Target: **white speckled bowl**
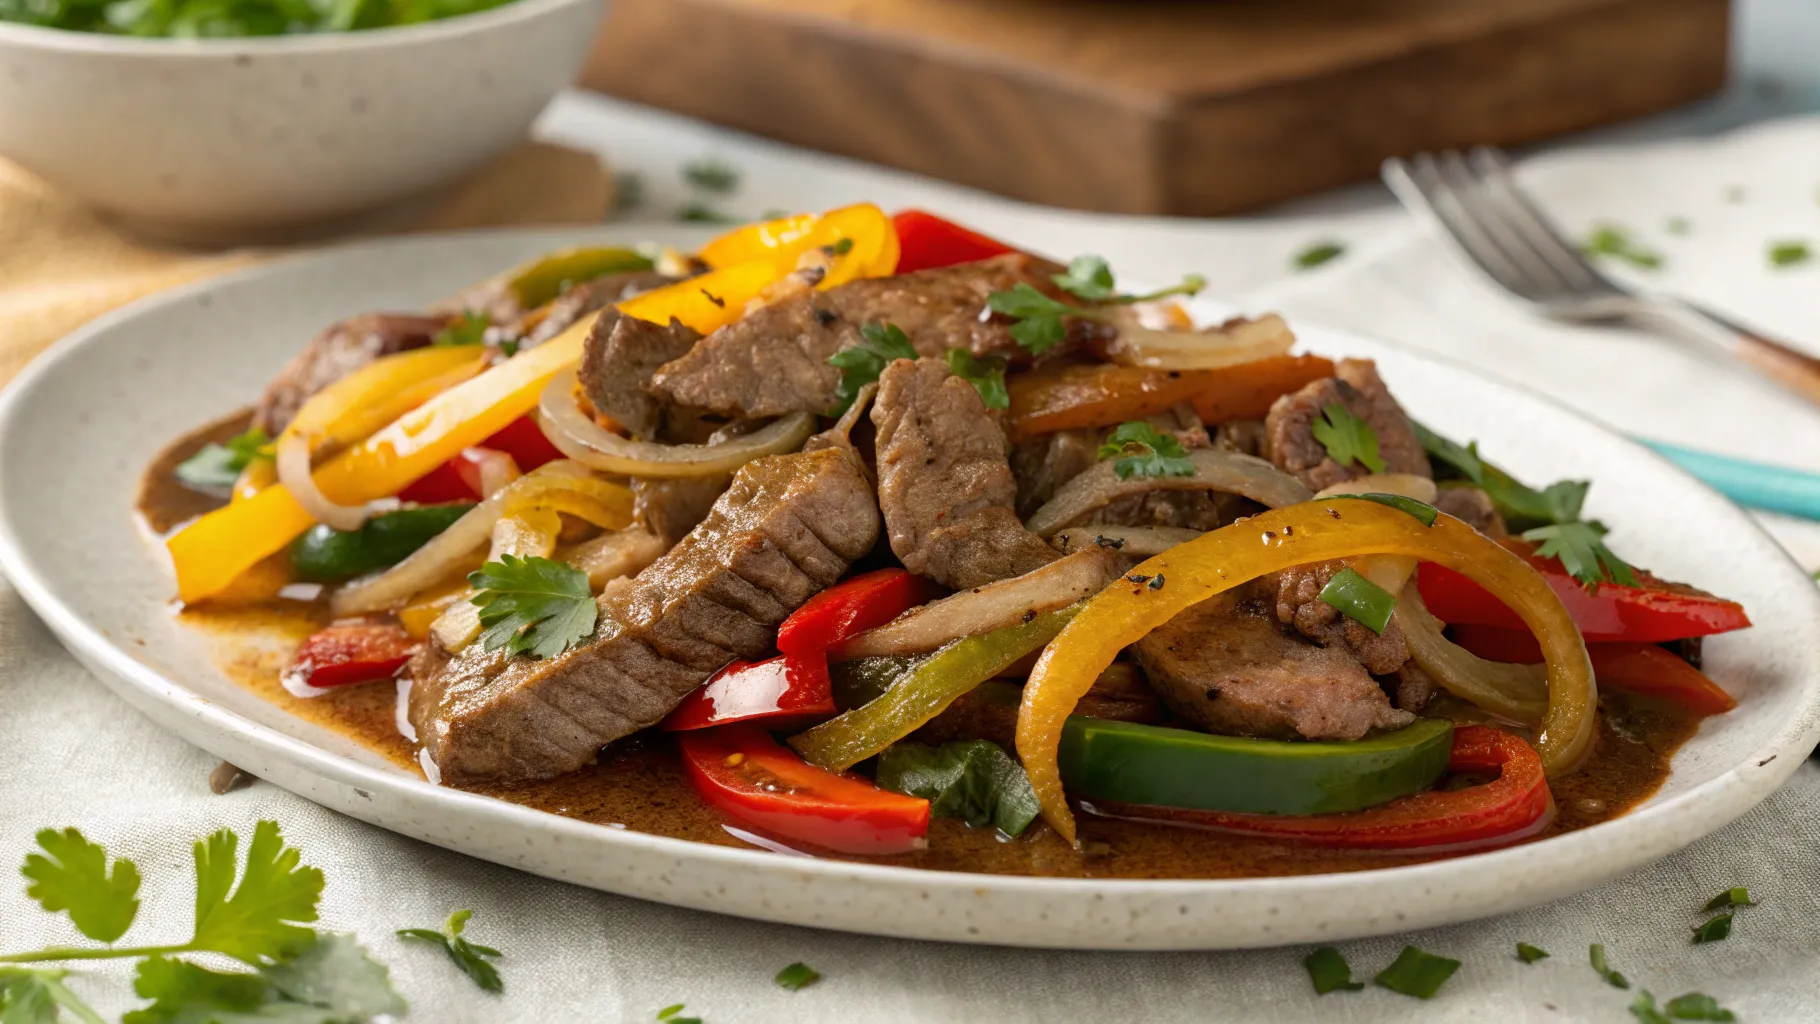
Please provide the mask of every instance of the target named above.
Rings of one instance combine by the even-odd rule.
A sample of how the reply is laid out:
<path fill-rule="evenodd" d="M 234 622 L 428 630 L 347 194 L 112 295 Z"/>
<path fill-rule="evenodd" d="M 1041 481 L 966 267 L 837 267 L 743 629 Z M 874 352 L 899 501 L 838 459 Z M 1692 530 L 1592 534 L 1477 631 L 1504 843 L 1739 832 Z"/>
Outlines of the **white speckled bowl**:
<path fill-rule="evenodd" d="M 496 9 L 425 24 L 368 31 L 243 39 L 143 39 L 46 29 L 0 22 L 0 153 L 70 194 L 148 234 L 178 241 L 212 243 L 273 240 L 330 230 L 351 218 L 423 195 L 500 155 L 524 139 L 531 122 L 557 92 L 575 79 L 597 29 L 607 0 L 516 0 Z"/>
<path fill-rule="evenodd" d="M 1741 702 L 1735 711 L 1708 721 L 1679 753 L 1664 788 L 1625 818 L 1542 842 L 1435 863 L 1346 874 L 1228 881 L 1089 881 L 928 872 L 710 846 L 586 824 L 431 784 L 246 692 L 213 667 L 206 638 L 177 624 L 168 611 L 173 582 L 164 555 L 136 530 L 130 508 L 139 472 L 168 439 L 248 402 L 264 381 L 326 322 L 373 308 L 410 308 L 551 247 L 602 237 L 571 232 L 517 232 L 372 242 L 275 264 L 147 300 L 86 327 L 32 365 L 0 399 L 0 566 L 71 651 L 124 698 L 165 727 L 269 781 L 362 820 L 507 866 L 637 897 L 762 919 L 906 937 L 1053 947 L 1187 949 L 1324 941 L 1442 924 L 1521 908 L 1586 889 L 1682 847 L 1745 812 L 1792 773 L 1820 737 L 1820 591 L 1743 512 L 1648 451 L 1536 395 L 1382 343 L 1297 324 L 1306 348 L 1325 353 L 1371 355 L 1412 413 L 1455 437 L 1472 438 L 1522 478 L 1590 477 L 1590 511 L 1614 527 L 1614 545 L 1638 563 L 1743 601 L 1756 626 L 1707 644 L 1707 670 Z M 655 240 L 687 247 L 701 237 L 674 230 Z"/>

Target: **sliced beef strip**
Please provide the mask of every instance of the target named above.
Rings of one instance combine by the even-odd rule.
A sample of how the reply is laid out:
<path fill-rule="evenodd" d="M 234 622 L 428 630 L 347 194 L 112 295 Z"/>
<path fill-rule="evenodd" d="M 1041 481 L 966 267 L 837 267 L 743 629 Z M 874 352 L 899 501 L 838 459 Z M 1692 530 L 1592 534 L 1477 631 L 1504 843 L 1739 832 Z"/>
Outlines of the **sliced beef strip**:
<path fill-rule="evenodd" d="M 1322 416 L 1326 404 L 1338 402 L 1373 428 L 1377 437 L 1379 454 L 1387 472 L 1431 476 L 1428 459 L 1407 418 L 1369 360 L 1347 359 L 1339 361 L 1335 377 L 1310 383 L 1298 391 L 1278 398 L 1267 414 L 1263 452 L 1269 460 L 1316 491 L 1371 473 L 1355 462 L 1343 467 L 1330 457 L 1324 445 L 1314 437 L 1312 424 Z"/>
<path fill-rule="evenodd" d="M 940 359 L 894 361 L 882 372 L 871 416 L 875 426 L 879 501 L 892 550 L 908 570 L 954 589 L 967 589 L 1033 571 L 1061 556 L 1025 527 L 1012 510 L 1016 486 L 1007 461 L 1005 437 L 970 382 L 952 375 Z"/>
<path fill-rule="evenodd" d="M 600 616 L 592 638 L 554 658 L 537 660 L 471 645 L 450 659 L 431 652 L 416 662 L 408 712 L 422 744 L 448 783 L 512 782 L 551 777 L 585 766 L 606 743 L 656 723 L 713 672 L 735 658 L 756 658 L 772 648 L 776 626 L 794 609 L 839 578 L 877 539 L 878 517 L 870 487 L 849 456 L 835 450 L 760 458 L 742 468 L 708 517 L 679 544 L 632 579 L 618 581 L 599 597 Z"/>
<path fill-rule="evenodd" d="M 666 326 L 609 311 L 597 318 L 584 347 L 577 378 L 594 411 L 612 421 L 632 437 L 645 440 L 655 439 L 663 427 L 666 403 L 647 389 L 655 370 L 689 351 L 702 335 L 674 319 Z"/>
<path fill-rule="evenodd" d="M 728 488 L 732 478 L 724 473 L 708 476 L 667 479 L 657 478 L 634 478 L 631 483 L 634 502 L 634 518 L 662 539 L 667 546 L 675 544 L 706 519 L 718 499 Z"/>
<path fill-rule="evenodd" d="M 1435 507 L 1445 513 L 1460 519 L 1480 532 L 1495 539 L 1505 537 L 1509 533 L 1500 514 L 1488 494 L 1480 488 L 1468 486 L 1447 486 L 1439 489 L 1435 502 Z"/>
<path fill-rule="evenodd" d="M 1392 708 L 1384 691 L 1354 658 L 1340 650 L 1315 646 L 1286 634 L 1268 613 L 1268 598 L 1247 589 L 1214 597 L 1178 615 L 1134 645 L 1150 684 L 1177 714 L 1215 733 L 1265 738 L 1356 740 L 1371 730 L 1398 728 L 1415 720 L 1412 714 Z"/>
<path fill-rule="evenodd" d="M 383 356 L 426 346 L 449 324 L 447 316 L 382 313 L 371 313 L 340 321 L 317 336 L 270 382 L 255 409 L 252 425 L 274 436 L 287 425 L 310 396 Z"/>
<path fill-rule="evenodd" d="M 1373 674 L 1384 675 L 1396 672 L 1409 658 L 1407 639 L 1400 626 L 1393 620 L 1381 636 L 1319 599 L 1320 592 L 1344 566 L 1337 560 L 1297 566 L 1263 577 L 1263 583 L 1272 593 L 1276 618 L 1284 625 L 1292 626 L 1302 635 L 1326 647 L 1333 647 L 1349 652 Z"/>
<path fill-rule="evenodd" d="M 884 278 L 858 280 L 823 291 L 805 291 L 773 303 L 716 332 L 655 374 L 653 391 L 676 402 L 744 418 L 774 416 L 797 411 L 824 412 L 834 405 L 841 372 L 827 363 L 830 356 L 861 341 L 860 328 L 870 322 L 889 322 L 902 329 L 921 356 L 940 356 L 950 348 L 965 347 L 977 354 L 1022 355 L 1001 318 L 982 318 L 988 295 L 1023 282 L 1054 293 L 1049 277 L 1058 268 L 1022 253 L 977 262 Z M 1069 320 L 1071 336 L 1084 339 L 1105 329 L 1096 321 Z"/>
<path fill-rule="evenodd" d="M 641 293 L 680 280 L 656 271 L 634 271 L 607 275 L 573 286 L 549 304 L 548 311 L 527 331 L 520 331 L 519 349 L 532 347 L 552 338 L 587 315 Z"/>
<path fill-rule="evenodd" d="M 1017 485 L 1016 509 L 1020 517 L 1027 518 L 1049 500 L 1062 485 L 1098 463 L 1097 452 L 1105 432 L 1097 428 L 1072 428 L 1030 438 L 1018 443 L 1011 453 L 1010 462 Z"/>

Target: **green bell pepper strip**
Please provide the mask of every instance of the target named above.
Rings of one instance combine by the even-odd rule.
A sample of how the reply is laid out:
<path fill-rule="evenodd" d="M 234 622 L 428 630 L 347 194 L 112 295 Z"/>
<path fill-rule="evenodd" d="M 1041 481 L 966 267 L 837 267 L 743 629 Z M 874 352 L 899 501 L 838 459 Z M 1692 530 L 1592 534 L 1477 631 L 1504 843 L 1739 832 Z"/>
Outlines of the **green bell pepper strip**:
<path fill-rule="evenodd" d="M 916 665 L 877 698 L 787 740 L 809 763 L 831 771 L 842 771 L 878 753 L 931 720 L 957 699 L 1054 638 L 1083 605 L 1077 604 L 1036 615 L 1032 620 L 952 642 Z"/>
<path fill-rule="evenodd" d="M 529 310 L 542 306 L 558 297 L 570 286 L 611 274 L 652 270 L 653 260 L 631 249 L 620 247 L 579 247 L 548 254 L 511 272 L 506 284 L 522 309 Z"/>
<path fill-rule="evenodd" d="M 338 531 L 324 524 L 315 525 L 291 543 L 289 556 L 298 578 L 314 582 L 338 582 L 392 566 L 410 555 L 476 506 L 470 501 L 401 509 L 372 516 L 356 531 Z"/>
<path fill-rule="evenodd" d="M 1060 773 L 1070 793 L 1082 799 L 1254 814 L 1309 815 L 1362 810 L 1430 787 L 1448 766 L 1454 726 L 1446 720 L 1425 719 L 1396 731 L 1353 742 L 1290 742 L 1213 735 L 1074 715 L 1065 720 L 1060 751 Z"/>

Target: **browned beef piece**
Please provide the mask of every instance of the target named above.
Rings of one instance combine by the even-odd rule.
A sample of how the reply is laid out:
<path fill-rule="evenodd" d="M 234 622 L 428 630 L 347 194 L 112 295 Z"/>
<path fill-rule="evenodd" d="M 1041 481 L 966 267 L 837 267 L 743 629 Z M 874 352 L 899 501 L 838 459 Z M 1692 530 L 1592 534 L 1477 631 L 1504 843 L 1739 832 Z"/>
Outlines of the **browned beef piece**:
<path fill-rule="evenodd" d="M 269 383 L 255 410 L 252 425 L 274 436 L 287 425 L 310 396 L 380 357 L 429 345 L 436 334 L 448 325 L 448 317 L 405 314 L 375 313 L 357 316 L 337 323 L 318 335 Z"/>
<path fill-rule="evenodd" d="M 951 374 L 942 360 L 926 358 L 915 361 L 898 360 L 883 370 L 871 416 L 875 427 L 879 500 L 892 550 L 908 570 L 954 589 L 966 589 L 1027 573 L 1058 558 L 1058 553 L 1024 527 L 1013 511 L 1016 487 L 1007 461 L 1005 436 L 970 383 Z"/>
<path fill-rule="evenodd" d="M 1503 538 L 1509 531 L 1488 494 L 1480 488 L 1467 486 L 1448 486 L 1439 489 L 1434 507 L 1445 513 L 1460 519 L 1480 532 L 1494 538 Z"/>
<path fill-rule="evenodd" d="M 1255 595 L 1228 592 L 1188 609 L 1138 642 L 1134 648 L 1152 686 L 1179 715 L 1215 733 L 1278 739 L 1358 739 L 1373 729 L 1398 728 L 1414 720 L 1413 714 L 1393 709 L 1384 692 L 1357 661 L 1341 650 L 1311 645 L 1282 631 Z"/>
<path fill-rule="evenodd" d="M 587 315 L 640 293 L 671 283 L 677 279 L 655 271 L 635 271 L 608 275 L 573 286 L 549 304 L 548 312 L 520 339 L 520 348 L 532 347 L 552 338 Z"/>
<path fill-rule="evenodd" d="M 1319 599 L 1320 592 L 1344 566 L 1337 560 L 1293 567 L 1264 577 L 1261 582 L 1273 593 L 1275 615 L 1282 624 L 1293 626 L 1302 635 L 1326 647 L 1335 647 L 1349 652 L 1373 674 L 1384 675 L 1396 672 L 1409 658 L 1407 639 L 1400 626 L 1393 620 L 1381 636 Z"/>
<path fill-rule="evenodd" d="M 663 426 L 665 403 L 647 389 L 653 374 L 659 367 L 689 351 L 702 335 L 674 319 L 666 326 L 609 311 L 597 318 L 584 348 L 578 376 L 582 390 L 596 412 L 610 420 L 635 439 L 654 439 Z"/>
<path fill-rule="evenodd" d="M 1325 447 L 1314 436 L 1312 426 L 1329 403 L 1338 402 L 1373 428 L 1386 472 L 1431 476 L 1428 459 L 1407 418 L 1369 360 L 1347 359 L 1339 361 L 1335 377 L 1313 382 L 1296 392 L 1278 398 L 1267 415 L 1264 448 L 1266 458 L 1316 491 L 1371 473 L 1354 461 L 1343 467 L 1330 457 Z"/>
<path fill-rule="evenodd" d="M 1214 432 L 1213 446 L 1218 449 L 1252 456 L 1263 457 L 1265 433 L 1265 422 L 1261 420 L 1236 420 L 1218 425 Z"/>
<path fill-rule="evenodd" d="M 668 479 L 648 478 L 635 478 L 631 484 L 634 500 L 634 517 L 669 545 L 677 543 L 708 516 L 717 500 L 729 488 L 731 475 L 717 474 L 712 476 Z"/>
<path fill-rule="evenodd" d="M 870 487 L 850 457 L 832 450 L 762 458 L 744 466 L 710 515 L 673 549 L 633 578 L 608 587 L 592 638 L 546 661 L 485 651 L 476 642 L 439 666 L 435 655 L 418 661 L 408 714 L 445 783 L 518 782 L 555 776 L 590 764 L 602 745 L 659 721 L 712 673 L 733 659 L 758 657 L 772 648 L 776 627 L 791 611 L 839 578 L 876 540 L 879 520 Z"/>
<path fill-rule="evenodd" d="M 1398 670 L 1394 688 L 1395 704 L 1399 709 L 1412 712 L 1421 712 L 1439 691 L 1438 683 L 1412 659 Z"/>
<path fill-rule="evenodd" d="M 1017 513 L 1026 519 L 1048 501 L 1063 484 L 1094 466 L 1098 462 L 1097 452 L 1105 432 L 1096 428 L 1072 428 L 1034 437 L 1017 444 L 1012 451 L 1010 462 L 1017 485 Z"/>
<path fill-rule="evenodd" d="M 685 356 L 662 368 L 653 379 L 653 391 L 674 401 L 741 418 L 774 416 L 796 411 L 824 412 L 834 406 L 841 373 L 826 361 L 837 352 L 860 342 L 860 327 L 871 322 L 890 322 L 903 330 L 921 356 L 941 356 L 948 348 L 965 347 L 977 354 L 1019 355 L 1021 351 L 1009 335 L 1009 325 L 995 317 L 981 320 L 989 294 L 1023 282 L 1055 293 L 1048 276 L 1057 268 L 1021 253 L 983 261 L 885 278 L 858 280 L 823 291 L 809 291 L 779 300 L 710 335 Z M 1083 338 L 1103 330 L 1095 321 L 1071 320 L 1070 335 Z"/>

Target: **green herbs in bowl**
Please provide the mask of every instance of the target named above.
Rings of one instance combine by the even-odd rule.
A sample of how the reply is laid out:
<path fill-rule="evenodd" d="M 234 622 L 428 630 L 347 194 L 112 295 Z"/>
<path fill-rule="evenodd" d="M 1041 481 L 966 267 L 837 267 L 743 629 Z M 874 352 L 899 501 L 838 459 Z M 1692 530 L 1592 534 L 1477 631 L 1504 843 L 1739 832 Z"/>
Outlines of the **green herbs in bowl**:
<path fill-rule="evenodd" d="M 477 12 L 502 5 L 511 0 L 0 0 L 0 20 L 49 28 L 151 38 L 226 38 L 351 31 L 421 23 Z"/>

